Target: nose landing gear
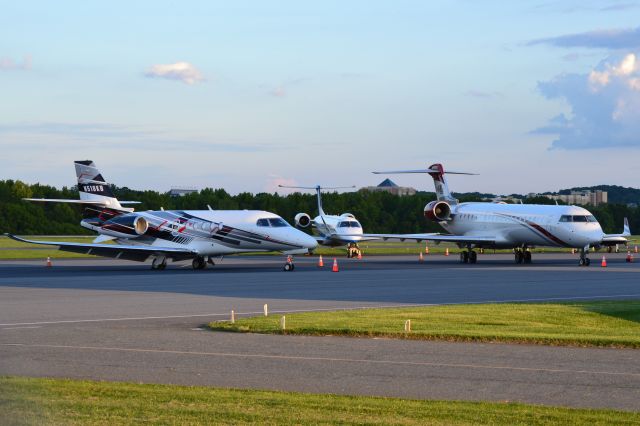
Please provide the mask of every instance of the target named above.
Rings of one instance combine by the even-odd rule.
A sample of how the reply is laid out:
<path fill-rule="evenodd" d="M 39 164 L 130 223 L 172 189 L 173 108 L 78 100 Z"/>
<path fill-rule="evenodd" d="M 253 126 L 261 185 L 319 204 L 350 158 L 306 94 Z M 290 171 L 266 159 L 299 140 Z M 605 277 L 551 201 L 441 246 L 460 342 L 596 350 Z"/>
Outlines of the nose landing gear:
<path fill-rule="evenodd" d="M 283 270 L 289 272 L 294 270 L 295 268 L 295 264 L 294 266 L 293 260 L 291 256 L 288 256 L 285 264 L 283 268 Z"/>
<path fill-rule="evenodd" d="M 579 266 L 589 266 L 590 264 L 590 260 L 587 256 L 589 248 L 589 246 L 585 246 L 587 247 L 582 248 L 580 252 Z"/>
<path fill-rule="evenodd" d="M 362 252 L 357 243 L 349 243 L 347 250 L 347 257 L 350 258 L 355 258 L 360 257 L 358 256 L 362 254 Z"/>

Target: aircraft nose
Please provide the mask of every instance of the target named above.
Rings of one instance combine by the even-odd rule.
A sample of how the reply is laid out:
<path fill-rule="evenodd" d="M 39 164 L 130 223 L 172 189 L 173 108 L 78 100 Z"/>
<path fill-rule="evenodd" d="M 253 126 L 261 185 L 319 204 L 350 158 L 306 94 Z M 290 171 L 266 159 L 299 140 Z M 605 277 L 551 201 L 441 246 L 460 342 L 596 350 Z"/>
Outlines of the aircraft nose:
<path fill-rule="evenodd" d="M 305 233 L 303 233 L 304 236 L 302 242 L 302 246 L 310 251 L 316 249 L 318 245 L 316 239 Z"/>

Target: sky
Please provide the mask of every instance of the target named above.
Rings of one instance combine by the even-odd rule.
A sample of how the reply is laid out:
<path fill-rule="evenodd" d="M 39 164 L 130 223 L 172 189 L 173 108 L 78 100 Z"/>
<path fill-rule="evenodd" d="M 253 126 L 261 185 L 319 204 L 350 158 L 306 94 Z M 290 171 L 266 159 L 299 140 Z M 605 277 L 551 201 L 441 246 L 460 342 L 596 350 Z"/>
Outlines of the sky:
<path fill-rule="evenodd" d="M 310 2 L 288 1 L 166 1 L 0 1 L 0 178 L 63 186 L 75 185 L 74 160 L 93 159 L 109 182 L 130 188 L 166 191 L 177 186 L 225 188 L 230 193 L 276 191 L 279 185 L 370 186 L 385 178 L 370 173 L 375 170 L 416 169 L 438 162 L 449 170 L 479 173 L 475 176 L 449 176 L 450 189 L 459 192 L 475 191 L 502 194 L 553 191 L 567 187 L 607 184 L 640 187 L 640 1 L 622 0 L 598 1 L 338 1 Z M 431 191 L 434 186 L 426 174 L 393 176 L 395 183 Z"/>

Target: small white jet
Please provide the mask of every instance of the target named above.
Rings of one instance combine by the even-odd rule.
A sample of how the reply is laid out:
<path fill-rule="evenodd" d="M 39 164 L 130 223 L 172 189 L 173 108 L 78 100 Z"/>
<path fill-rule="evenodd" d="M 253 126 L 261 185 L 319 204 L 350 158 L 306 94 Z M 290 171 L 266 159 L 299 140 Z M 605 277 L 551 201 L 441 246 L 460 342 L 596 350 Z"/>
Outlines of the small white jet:
<path fill-rule="evenodd" d="M 470 202 L 460 203 L 450 193 L 444 174 L 471 174 L 458 172 L 445 171 L 442 164 L 433 164 L 428 169 L 376 172 L 372 172 L 378 174 L 413 173 L 427 173 L 433 178 L 437 199 L 427 204 L 424 209 L 424 215 L 428 219 L 439 223 L 450 234 L 378 234 L 379 238 L 423 241 L 452 242 L 467 250 L 460 252 L 461 263 L 477 263 L 477 254 L 473 248 L 507 248 L 514 249 L 516 263 L 531 263 L 531 247 L 542 246 L 576 248 L 580 250 L 580 266 L 588 266 L 590 261 L 587 255 L 591 247 L 609 246 L 628 243 L 627 237 L 631 235 L 626 217 L 622 234 L 605 234 L 595 217 L 586 209 L 576 206 L 493 203 L 483 202 Z"/>
<path fill-rule="evenodd" d="M 152 269 L 165 269 L 168 260 L 178 261 L 191 259 L 193 269 L 204 269 L 208 263 L 214 265 L 214 257 L 240 253 L 277 251 L 290 255 L 307 253 L 318 246 L 315 239 L 290 225 L 278 215 L 264 211 L 234 210 L 210 210 L 145 211 L 137 212 L 121 205 L 136 203 L 117 200 L 110 187 L 92 161 L 75 161 L 80 200 L 46 199 L 26 199 L 30 201 L 72 203 L 84 206 L 84 218 L 79 225 L 100 234 L 92 244 L 65 242 L 33 241 L 7 234 L 13 239 L 27 243 L 57 246 L 60 250 L 143 262 L 152 258 Z M 294 270 L 293 262 L 288 260 L 284 267 L 286 271 Z M 117 244 L 103 244 L 111 240 Z"/>
<path fill-rule="evenodd" d="M 323 246 L 336 247 L 347 245 L 347 257 L 356 257 L 361 254 L 361 250 L 358 244 L 360 242 L 380 239 L 380 237 L 371 237 L 363 234 L 363 230 L 361 225 L 352 213 L 344 213 L 340 215 L 329 215 L 325 213 L 322 206 L 321 191 L 324 190 L 347 189 L 355 188 L 355 186 L 345 187 L 323 187 L 319 185 L 313 187 L 291 186 L 278 185 L 283 188 L 315 190 L 317 195 L 318 215 L 312 220 L 309 214 L 305 213 L 297 213 L 294 219 L 295 226 L 306 229 L 311 224 L 317 242 Z"/>

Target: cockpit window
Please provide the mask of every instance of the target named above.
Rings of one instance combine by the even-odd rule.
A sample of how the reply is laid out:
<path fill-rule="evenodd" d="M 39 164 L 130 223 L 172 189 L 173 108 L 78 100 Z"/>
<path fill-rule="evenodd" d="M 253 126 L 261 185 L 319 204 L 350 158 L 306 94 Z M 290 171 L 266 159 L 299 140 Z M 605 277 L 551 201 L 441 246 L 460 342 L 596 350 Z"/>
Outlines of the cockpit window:
<path fill-rule="evenodd" d="M 288 223 L 281 218 L 269 218 L 269 224 L 273 227 L 287 227 L 288 225 Z"/>
<path fill-rule="evenodd" d="M 256 221 L 257 226 L 262 227 L 285 227 L 289 226 L 289 224 L 281 218 L 261 218 Z"/>
<path fill-rule="evenodd" d="M 339 222 L 338 227 L 348 227 L 361 228 L 360 224 L 356 221 L 342 221 L 344 222 Z"/>
<path fill-rule="evenodd" d="M 587 222 L 587 216 L 581 215 L 574 215 L 573 218 L 573 222 Z"/>
<path fill-rule="evenodd" d="M 597 222 L 597 220 L 593 215 L 589 215 L 588 217 L 587 215 L 587 221 L 590 222 Z"/>
<path fill-rule="evenodd" d="M 572 216 L 568 215 L 562 215 L 560 219 L 560 222 L 572 222 Z"/>

